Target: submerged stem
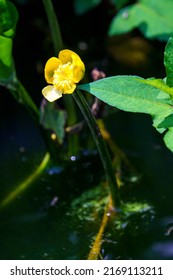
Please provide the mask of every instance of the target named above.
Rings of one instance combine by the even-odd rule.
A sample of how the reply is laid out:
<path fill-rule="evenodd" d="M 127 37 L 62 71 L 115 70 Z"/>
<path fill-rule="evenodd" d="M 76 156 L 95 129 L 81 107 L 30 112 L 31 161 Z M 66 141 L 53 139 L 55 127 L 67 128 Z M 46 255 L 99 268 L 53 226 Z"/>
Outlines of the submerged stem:
<path fill-rule="evenodd" d="M 100 253 L 101 248 L 103 240 L 103 235 L 109 219 L 108 210 L 109 212 L 110 204 L 111 204 L 109 200 L 108 206 L 107 204 L 106 206 L 101 223 L 99 229 L 99 230 L 94 241 L 92 245 L 92 247 L 89 253 L 87 260 L 98 260 Z"/>
<path fill-rule="evenodd" d="M 80 109 L 83 114 L 88 125 L 90 129 L 98 149 L 103 165 L 107 179 L 110 191 L 113 207 L 120 207 L 120 202 L 118 186 L 116 182 L 115 176 L 112 165 L 111 159 L 107 149 L 107 147 L 104 141 L 98 126 L 94 117 L 92 114 L 87 102 L 86 101 L 79 89 L 78 89 L 74 92 L 73 96 Z"/>
<path fill-rule="evenodd" d="M 49 152 L 48 154 L 47 152 L 42 161 L 36 170 L 20 184 L 12 191 L 1 201 L 0 205 L 0 209 L 5 207 L 6 206 L 12 201 L 20 194 L 30 186 L 41 174 L 48 164 L 50 157 Z"/>

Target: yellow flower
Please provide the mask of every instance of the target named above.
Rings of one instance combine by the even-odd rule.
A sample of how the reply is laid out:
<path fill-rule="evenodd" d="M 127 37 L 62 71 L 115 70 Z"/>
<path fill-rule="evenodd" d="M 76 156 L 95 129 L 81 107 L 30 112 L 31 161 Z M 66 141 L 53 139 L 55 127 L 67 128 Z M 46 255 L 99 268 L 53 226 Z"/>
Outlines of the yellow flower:
<path fill-rule="evenodd" d="M 52 84 L 43 88 L 42 93 L 47 100 L 51 102 L 52 102 L 62 97 L 62 94 L 69 94 L 73 93 L 76 88 L 76 84 L 83 78 L 85 71 L 85 67 L 82 61 L 78 55 L 74 52 L 70 50 L 66 49 L 61 51 L 60 52 L 57 59 L 57 57 L 51 57 L 47 62 L 45 66 L 45 78 L 48 84 Z"/>

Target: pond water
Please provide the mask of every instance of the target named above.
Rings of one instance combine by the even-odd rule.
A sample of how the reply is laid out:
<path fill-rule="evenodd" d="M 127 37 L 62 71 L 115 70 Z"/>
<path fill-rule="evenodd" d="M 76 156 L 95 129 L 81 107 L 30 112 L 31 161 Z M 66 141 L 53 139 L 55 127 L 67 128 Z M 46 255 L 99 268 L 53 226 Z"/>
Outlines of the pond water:
<path fill-rule="evenodd" d="M 6 206 L 0 209 L 0 237 L 1 259 L 86 259 L 90 250 L 92 242 L 98 231 L 101 215 L 92 220 L 86 215 L 81 217 L 77 208 L 73 208 L 74 201 L 84 193 L 95 189 L 103 175 L 102 165 L 96 151 L 88 151 L 84 150 L 80 157 L 75 160 L 65 160 L 59 165 L 55 166 L 50 163 L 38 179 Z M 120 229 L 116 228 L 114 222 L 110 222 L 105 230 L 101 252 L 101 258 L 106 259 L 173 259 L 173 233 L 172 229 L 173 217 L 172 199 L 173 195 L 173 177 L 172 173 L 173 157 L 163 144 L 162 137 L 151 127 L 151 120 L 148 116 L 131 114 L 117 111 L 106 118 L 106 124 L 112 134 L 114 139 L 131 161 L 137 171 L 139 178 L 138 183 L 129 183 L 123 187 L 122 198 L 125 202 L 145 202 L 152 206 L 151 210 L 136 213 L 126 218 Z M 2 201 L 5 196 L 34 171 L 44 157 L 45 151 L 39 132 L 26 112 L 20 106 L 14 116 L 1 123 L 1 138 L 0 152 L 1 156 L 0 167 L 0 197 Z"/>

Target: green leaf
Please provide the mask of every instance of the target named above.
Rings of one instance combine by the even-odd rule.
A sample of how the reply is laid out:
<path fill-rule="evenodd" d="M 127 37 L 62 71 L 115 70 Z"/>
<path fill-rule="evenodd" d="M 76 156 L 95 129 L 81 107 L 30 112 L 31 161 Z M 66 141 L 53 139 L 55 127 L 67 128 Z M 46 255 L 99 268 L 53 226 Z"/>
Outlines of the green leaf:
<path fill-rule="evenodd" d="M 83 1 L 79 0 L 74 0 L 74 8 L 75 12 L 77 15 L 81 15 L 87 12 L 98 5 L 99 4 L 100 4 L 102 0 L 81 0 Z"/>
<path fill-rule="evenodd" d="M 0 34 L 1 34 L 10 29 L 11 29 L 12 23 L 11 15 L 10 14 L 8 9 L 7 2 L 6 0 L 0 0 Z"/>
<path fill-rule="evenodd" d="M 173 128 L 171 128 L 173 127 L 169 128 L 165 134 L 164 139 L 165 144 L 169 150 L 170 149 L 173 153 Z"/>
<path fill-rule="evenodd" d="M 12 40 L 11 38 L 7 38 L 3 36 L 0 36 L 0 82 L 5 83 L 7 82 L 8 84 L 8 79 L 12 76 L 14 69 L 13 65 L 12 50 Z"/>
<path fill-rule="evenodd" d="M 15 7 L 11 2 L 3 0 L 0 0 L 0 52 L 0 82 L 3 84 L 9 84 L 9 80 L 13 77 L 15 73 L 13 60 L 12 53 L 12 46 L 13 42 L 12 39 L 15 33 L 16 24 L 18 19 L 18 15 L 17 11 Z"/>
<path fill-rule="evenodd" d="M 13 37 L 15 33 L 15 30 L 18 18 L 18 14 L 17 10 L 13 4 L 11 2 L 3 0 L 0 0 L 0 35 L 2 35 L 8 37 Z"/>
<path fill-rule="evenodd" d="M 173 31 L 173 20 L 172 22 L 173 14 L 173 0 L 162 1 L 164 0 L 139 0 L 138 3 L 128 6 L 120 10 L 118 14 L 114 17 L 110 25 L 109 32 L 108 32 L 110 36 L 129 32 L 135 28 L 139 28 L 139 29 L 147 38 L 154 39 L 166 40 L 167 41 L 170 35 Z"/>
<path fill-rule="evenodd" d="M 169 128 L 173 127 L 173 114 L 172 114 L 168 116 L 158 125 L 158 128 Z"/>
<path fill-rule="evenodd" d="M 150 79 L 146 80 L 142 78 L 135 76 L 115 76 L 108 78 L 102 79 L 91 83 L 77 86 L 81 89 L 89 92 L 101 100 L 110 105 L 118 108 L 125 111 L 134 112 L 145 113 L 150 114 L 153 118 L 154 125 L 157 129 L 160 123 L 169 115 L 173 113 L 173 107 L 172 109 L 173 102 L 171 97 L 169 93 L 169 87 L 159 80 L 154 79 Z M 161 133 L 164 130 L 160 130 Z M 164 91 L 166 88 L 167 92 Z"/>
<path fill-rule="evenodd" d="M 166 70 L 166 76 L 167 74 L 166 82 L 168 86 L 173 87 L 173 37 L 170 37 L 167 44 L 165 48 L 164 57 L 164 63 Z"/>
<path fill-rule="evenodd" d="M 62 144 L 64 139 L 65 133 L 65 128 L 64 130 L 66 119 L 66 112 L 57 108 L 55 103 L 47 102 L 41 106 L 40 113 L 40 122 L 43 126 L 44 128 L 52 130 L 56 135 L 58 140 L 59 144 Z"/>

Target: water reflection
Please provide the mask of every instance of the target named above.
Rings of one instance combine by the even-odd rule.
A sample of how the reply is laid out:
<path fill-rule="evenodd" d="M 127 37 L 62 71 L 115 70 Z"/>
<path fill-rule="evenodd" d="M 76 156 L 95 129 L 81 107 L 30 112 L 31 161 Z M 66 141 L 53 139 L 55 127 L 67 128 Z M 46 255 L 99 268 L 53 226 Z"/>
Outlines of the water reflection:
<path fill-rule="evenodd" d="M 147 254 L 145 255 L 147 255 L 153 259 L 173 259 L 173 241 L 159 241 L 161 242 L 157 242 L 153 244 L 149 250 L 147 250 Z"/>
<path fill-rule="evenodd" d="M 48 174 L 52 176 L 52 175 L 56 175 L 62 173 L 63 169 L 61 166 L 54 166 L 50 168 L 47 170 L 47 172 Z"/>

